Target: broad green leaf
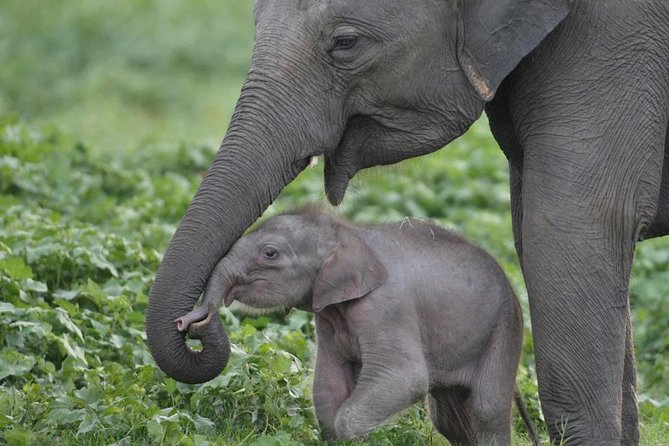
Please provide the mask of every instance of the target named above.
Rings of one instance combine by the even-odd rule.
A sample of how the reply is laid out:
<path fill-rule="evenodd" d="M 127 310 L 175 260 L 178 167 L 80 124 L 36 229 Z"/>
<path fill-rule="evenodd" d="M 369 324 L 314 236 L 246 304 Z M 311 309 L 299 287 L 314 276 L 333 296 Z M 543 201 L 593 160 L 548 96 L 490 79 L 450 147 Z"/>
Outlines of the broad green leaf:
<path fill-rule="evenodd" d="M 195 414 L 193 417 L 193 421 L 195 428 L 197 432 L 210 432 L 215 429 L 215 423 L 208 418 Z"/>
<path fill-rule="evenodd" d="M 22 354 L 12 349 L 6 349 L 0 352 L 0 380 L 1 380 L 10 376 L 20 376 L 30 371 L 36 362 L 34 357 Z"/>
<path fill-rule="evenodd" d="M 51 421 L 57 425 L 61 425 L 78 422 L 80 423 L 86 416 L 86 410 L 82 409 L 74 410 L 62 408 L 63 409 L 55 409 L 51 411 L 47 417 L 47 420 Z"/>
<path fill-rule="evenodd" d="M 257 331 L 256 328 L 251 325 L 247 324 L 243 326 L 242 331 L 243 336 L 245 336 L 245 337 L 254 335 Z"/>
<path fill-rule="evenodd" d="M 98 428 L 99 420 L 97 416 L 93 413 L 87 412 L 83 419 L 79 425 L 76 435 L 79 436 L 90 432 Z"/>
<path fill-rule="evenodd" d="M 174 394 L 176 392 L 177 388 L 177 384 L 175 380 L 170 378 L 166 378 L 164 382 L 165 388 L 170 394 Z"/>
<path fill-rule="evenodd" d="M 275 439 L 270 436 L 266 435 L 264 435 L 259 437 L 252 442 L 250 446 L 281 446 L 281 444 Z"/>
<path fill-rule="evenodd" d="M 291 368 L 292 364 L 292 360 L 288 355 L 277 354 L 271 358 L 269 363 L 271 370 L 275 372 L 282 373 L 288 372 Z"/>
<path fill-rule="evenodd" d="M 52 294 L 54 298 L 70 301 L 74 299 L 81 292 L 77 290 L 64 290 L 60 289 L 55 291 Z"/>
<path fill-rule="evenodd" d="M 3 435 L 9 446 L 31 446 L 34 436 L 33 432 L 30 431 L 18 426 L 14 426 L 12 429 L 4 431 Z"/>
<path fill-rule="evenodd" d="M 82 333 L 78 326 L 71 320 L 68 314 L 65 310 L 60 308 L 55 308 L 54 312 L 59 323 L 63 325 L 68 331 L 76 336 L 80 341 L 85 341 Z"/>
<path fill-rule="evenodd" d="M 59 299 L 55 299 L 54 302 L 57 305 L 62 308 L 70 314 L 77 314 L 79 311 L 78 307 L 74 304 L 65 300 Z"/>
<path fill-rule="evenodd" d="M 146 427 L 148 435 L 153 441 L 157 442 L 161 442 L 163 438 L 164 434 L 164 430 L 161 424 L 156 419 L 152 419 L 146 422 Z"/>
<path fill-rule="evenodd" d="M 87 406 L 97 407 L 98 403 L 101 399 L 103 395 L 102 389 L 91 385 L 90 386 L 77 390 L 75 393 L 76 396 L 80 398 L 85 402 Z"/>
<path fill-rule="evenodd" d="M 101 269 L 109 271 L 113 277 L 118 277 L 118 272 L 114 265 L 102 257 L 96 254 L 92 254 L 90 257 L 91 263 L 95 266 Z"/>
<path fill-rule="evenodd" d="M 33 291 L 36 292 L 40 293 L 44 293 L 48 292 L 48 288 L 46 284 L 42 282 L 35 281 L 31 279 L 25 279 L 22 285 L 25 290 Z"/>
<path fill-rule="evenodd" d="M 0 271 L 12 278 L 16 280 L 32 279 L 33 275 L 33 272 L 30 266 L 26 265 L 23 259 L 19 257 L 8 257 L 10 258 L 0 259 Z"/>
<path fill-rule="evenodd" d="M 71 358 L 81 363 L 85 363 L 86 361 L 84 353 L 82 347 L 76 344 L 71 342 L 69 335 L 64 334 L 56 338 L 58 342 L 61 347 L 61 350 Z"/>
<path fill-rule="evenodd" d="M 211 444 L 213 444 L 208 441 L 206 436 L 197 434 L 193 436 L 193 438 L 194 446 L 211 446 Z"/>
<path fill-rule="evenodd" d="M 0 313 L 7 313 L 12 314 L 16 311 L 16 307 L 10 303 L 6 302 L 0 301 Z"/>
<path fill-rule="evenodd" d="M 0 429 L 3 429 L 15 423 L 15 420 L 8 416 L 3 414 L 0 414 Z"/>
<path fill-rule="evenodd" d="M 89 278 L 83 291 L 85 292 L 85 296 L 89 298 L 98 308 L 101 308 L 106 297 L 106 296 L 98 284 Z"/>

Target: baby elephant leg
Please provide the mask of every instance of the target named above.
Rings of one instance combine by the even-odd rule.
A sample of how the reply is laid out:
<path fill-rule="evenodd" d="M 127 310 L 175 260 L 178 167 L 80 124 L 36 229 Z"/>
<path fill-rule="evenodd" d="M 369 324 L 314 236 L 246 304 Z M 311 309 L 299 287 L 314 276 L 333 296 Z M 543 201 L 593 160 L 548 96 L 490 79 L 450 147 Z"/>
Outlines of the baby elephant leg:
<path fill-rule="evenodd" d="M 428 399 L 430 416 L 437 430 L 443 435 L 455 446 L 476 446 L 480 445 L 503 446 L 510 446 L 510 419 L 511 405 L 503 402 L 499 394 L 492 393 L 488 390 L 483 391 L 475 390 L 471 392 L 467 390 L 450 388 L 431 391 Z"/>
<path fill-rule="evenodd" d="M 469 405 L 469 390 L 462 388 L 433 389 L 428 397 L 429 413 L 431 419 L 437 431 L 446 437 L 453 446 L 476 446 L 477 442 L 476 435 L 472 427 L 471 415 Z"/>
<path fill-rule="evenodd" d="M 359 438 L 367 434 L 384 421 L 393 415 L 419 401 L 427 393 L 428 385 L 427 372 L 425 368 L 419 364 L 413 364 L 413 368 L 409 367 L 384 371 L 381 367 L 370 366 L 363 364 L 359 379 L 350 396 L 342 405 L 337 413 L 335 424 L 335 428 L 338 439 L 352 439 Z"/>
<path fill-rule="evenodd" d="M 322 438 L 327 441 L 336 440 L 335 423 L 335 418 L 338 410 L 342 404 L 349 396 L 355 384 L 355 374 L 354 365 L 338 356 L 332 346 L 333 342 L 323 342 L 319 340 L 317 347 L 317 356 L 313 386 L 313 399 L 315 414 L 320 425 Z M 326 336 L 319 331 L 319 336 L 326 339 Z"/>
<path fill-rule="evenodd" d="M 487 354 L 480 363 L 480 368 L 477 375 L 472 381 L 470 399 L 469 403 L 472 427 L 476 433 L 479 444 L 503 446 L 511 445 L 511 411 L 514 394 L 516 377 L 522 339 L 522 325 L 515 324 L 509 330 L 496 334 Z"/>
<path fill-rule="evenodd" d="M 473 446 L 480 445 L 507 446 L 511 444 L 511 411 L 515 385 L 515 379 L 520 352 L 522 327 L 519 320 L 510 322 L 506 328 L 502 328 L 493 336 L 493 340 L 474 375 L 471 379 L 468 387 L 450 387 L 432 390 L 429 397 L 430 415 L 437 429 L 441 433 L 452 443 L 459 446 Z"/>

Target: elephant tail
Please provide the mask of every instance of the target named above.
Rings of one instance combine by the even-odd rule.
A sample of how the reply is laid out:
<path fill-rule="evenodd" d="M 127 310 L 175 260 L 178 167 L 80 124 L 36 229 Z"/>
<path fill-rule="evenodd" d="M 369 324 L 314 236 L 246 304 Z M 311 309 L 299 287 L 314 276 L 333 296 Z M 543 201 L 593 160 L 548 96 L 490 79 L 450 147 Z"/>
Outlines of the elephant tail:
<path fill-rule="evenodd" d="M 535 428 L 530 417 L 528 413 L 527 408 L 523 400 L 522 396 L 517 387 L 514 387 L 514 400 L 517 407 L 519 413 L 525 425 L 533 445 L 536 446 L 540 446 L 540 440 Z"/>

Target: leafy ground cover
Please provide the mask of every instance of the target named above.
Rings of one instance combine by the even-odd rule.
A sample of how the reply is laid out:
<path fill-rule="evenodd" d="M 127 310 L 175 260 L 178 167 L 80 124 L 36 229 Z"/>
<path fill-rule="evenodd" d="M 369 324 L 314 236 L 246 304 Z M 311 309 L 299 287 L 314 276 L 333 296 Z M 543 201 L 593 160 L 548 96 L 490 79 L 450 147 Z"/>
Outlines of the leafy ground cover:
<path fill-rule="evenodd" d="M 202 386 L 183 385 L 165 377 L 153 363 L 146 346 L 143 325 L 147 296 L 162 253 L 213 154 L 208 146 L 183 146 L 167 152 L 135 153 L 114 161 L 90 153 L 89 149 L 52 130 L 40 133 L 7 116 L 0 125 L 0 346 L 0 431 L 6 444 L 112 444 L 273 445 L 318 444 L 318 434 L 309 401 L 314 332 L 311 316 L 296 310 L 286 318 L 275 316 L 248 318 L 221 310 L 234 346 L 231 363 L 220 377 Z M 472 238 L 499 258 L 524 303 L 525 296 L 511 240 L 506 175 L 482 121 L 453 147 L 399 167 L 374 171 L 357 180 L 340 211 L 355 222 L 397 221 L 408 215 L 435 220 Z M 661 300 L 666 291 L 667 243 L 656 242 L 641 249 L 635 271 L 633 291 L 642 383 L 641 403 L 646 444 L 665 444 L 669 437 L 666 374 L 667 335 L 662 331 Z M 372 435 L 369 443 L 390 445 L 447 444 L 430 426 L 424 406 L 418 405 Z M 322 170 L 305 171 L 268 211 L 267 215 L 322 198 Z M 533 371 L 531 339 L 528 335 L 518 380 L 536 423 L 541 426 Z M 517 444 L 525 444 L 523 425 L 514 420 Z"/>

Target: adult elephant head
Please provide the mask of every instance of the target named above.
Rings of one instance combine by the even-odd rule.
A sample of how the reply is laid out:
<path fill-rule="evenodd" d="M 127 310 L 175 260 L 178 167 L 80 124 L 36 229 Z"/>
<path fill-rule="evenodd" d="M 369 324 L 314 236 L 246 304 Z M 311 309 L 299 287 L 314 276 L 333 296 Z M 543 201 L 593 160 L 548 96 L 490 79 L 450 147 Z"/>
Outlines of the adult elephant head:
<path fill-rule="evenodd" d="M 394 163 L 439 149 L 462 133 L 476 120 L 504 77 L 561 21 L 568 11 L 564 0 L 494 0 L 257 0 L 255 7 L 256 33 L 252 64 L 225 139 L 168 248 L 151 291 L 146 320 L 147 339 L 153 355 L 160 368 L 175 379 L 189 383 L 205 382 L 217 376 L 227 363 L 230 347 L 218 316 L 202 310 L 202 320 L 191 335 L 201 339 L 202 351 L 190 351 L 174 320 L 191 311 L 218 261 L 224 256 L 231 245 L 315 155 L 325 155 L 325 190 L 333 205 L 342 201 L 349 179 L 361 168 Z"/>

